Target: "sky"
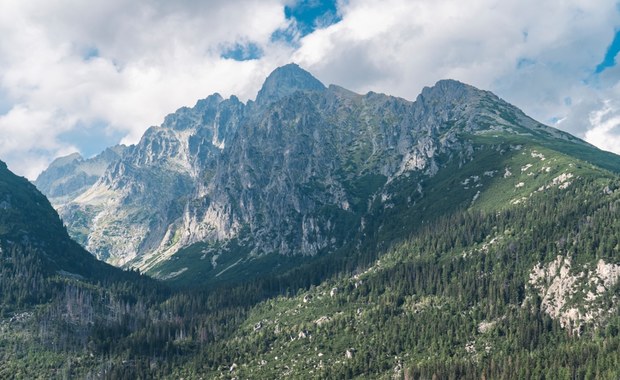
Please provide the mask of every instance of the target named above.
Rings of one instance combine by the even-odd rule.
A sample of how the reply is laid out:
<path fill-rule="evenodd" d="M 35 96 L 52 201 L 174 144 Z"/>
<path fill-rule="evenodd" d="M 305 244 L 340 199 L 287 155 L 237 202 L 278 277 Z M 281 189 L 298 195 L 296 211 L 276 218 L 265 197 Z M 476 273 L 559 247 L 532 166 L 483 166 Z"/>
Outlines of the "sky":
<path fill-rule="evenodd" d="M 414 100 L 423 88 L 445 78 L 456 79 L 493 92 L 541 122 L 573 134 L 605 150 L 620 153 L 620 67 L 616 64 L 620 45 L 620 3 L 615 0 L 380 0 L 199 0 L 1 0 L 0 7 L 0 158 L 15 172 L 32 180 L 56 157 L 76 152 L 90 158 L 112 144 L 136 144 L 148 126 L 160 125 L 166 115 L 218 91 L 225 97 L 236 94 L 243 102 L 254 98 L 266 76 L 277 67 L 294 61 L 326 84 L 337 84 L 362 94 L 371 90 Z"/>

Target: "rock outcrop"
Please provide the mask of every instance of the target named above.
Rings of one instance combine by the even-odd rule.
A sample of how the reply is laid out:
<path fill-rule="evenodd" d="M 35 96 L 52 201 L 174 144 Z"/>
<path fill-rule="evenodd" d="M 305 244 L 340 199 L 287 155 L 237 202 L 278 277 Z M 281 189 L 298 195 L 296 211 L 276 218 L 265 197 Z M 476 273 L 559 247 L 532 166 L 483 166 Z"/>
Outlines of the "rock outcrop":
<path fill-rule="evenodd" d="M 610 309 L 608 305 L 599 301 L 620 279 L 620 265 L 607 263 L 600 259 L 593 268 L 586 265 L 573 269 L 571 258 L 563 256 L 557 256 L 555 260 L 545 265 L 540 264 L 531 270 L 529 284 L 533 287 L 541 298 L 541 309 L 551 317 L 558 320 L 562 327 L 571 329 L 574 333 L 579 333 L 582 324 L 604 320 L 604 316 L 614 311 L 614 307 Z"/>

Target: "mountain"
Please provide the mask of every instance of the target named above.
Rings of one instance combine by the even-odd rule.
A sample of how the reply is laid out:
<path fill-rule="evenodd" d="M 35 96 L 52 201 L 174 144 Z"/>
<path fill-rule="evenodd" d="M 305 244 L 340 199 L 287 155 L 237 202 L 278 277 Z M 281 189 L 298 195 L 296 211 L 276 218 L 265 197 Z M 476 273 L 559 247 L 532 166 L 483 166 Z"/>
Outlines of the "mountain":
<path fill-rule="evenodd" d="M 47 169 L 38 176 L 34 183 L 37 188 L 46 195 L 53 205 L 57 206 L 61 206 L 68 200 L 74 199 L 78 195 L 83 192 L 91 186 L 103 175 L 109 164 L 118 160 L 126 148 L 124 145 L 118 145 L 107 149 L 98 155 L 89 159 L 85 159 L 78 153 L 74 153 L 64 157 L 60 157 L 53 161 Z"/>
<path fill-rule="evenodd" d="M 620 192 L 619 159 L 567 134 L 538 123 L 493 94 L 450 79 L 424 89 L 415 102 L 374 93 L 359 95 L 336 86 L 320 86 L 295 64 L 275 71 L 256 103 L 213 95 L 167 117 L 161 126 L 149 129 L 138 144 L 126 149 L 89 188 L 71 196 L 61 209 L 72 233 L 109 260 L 143 267 L 166 281 L 158 281 L 99 262 L 71 240 L 51 205 L 31 184 L 0 167 L 0 378 L 256 378 L 341 378 L 501 378 L 618 379 L 620 364 Z"/>
<path fill-rule="evenodd" d="M 218 93 L 167 116 L 161 126 L 148 129 L 138 144 L 129 148 L 90 186 L 58 209 L 72 236 L 100 259 L 119 266 L 135 267 L 157 277 L 180 281 L 220 282 L 259 275 L 296 266 L 318 255 L 380 247 L 403 238 L 427 220 L 475 204 L 480 207 L 500 208 L 528 197 L 542 189 L 574 181 L 563 178 L 596 175 L 602 170 L 620 171 L 620 159 L 561 131 L 542 125 L 493 94 L 453 80 L 444 80 L 423 91 L 414 102 L 371 92 L 363 96 L 334 85 L 326 87 L 297 65 L 292 64 L 276 69 L 265 81 L 255 102 L 241 103 L 235 96 L 224 100 Z M 594 164 L 600 169 L 584 169 Z M 550 157 L 546 163 L 539 157 Z"/>
<path fill-rule="evenodd" d="M 309 73 L 295 64 L 288 64 L 274 70 L 266 79 L 262 87 L 257 94 L 256 103 L 262 106 L 267 106 L 272 103 L 276 102 L 298 91 L 320 91 L 325 90 L 325 86 L 318 80 Z"/>

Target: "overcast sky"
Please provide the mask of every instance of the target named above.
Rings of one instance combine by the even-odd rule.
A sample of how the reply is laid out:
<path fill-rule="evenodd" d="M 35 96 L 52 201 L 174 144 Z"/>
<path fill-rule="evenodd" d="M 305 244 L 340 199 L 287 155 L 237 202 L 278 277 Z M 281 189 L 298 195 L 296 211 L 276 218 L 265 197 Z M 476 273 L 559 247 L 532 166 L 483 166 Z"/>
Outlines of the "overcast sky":
<path fill-rule="evenodd" d="M 620 71 L 615 61 L 620 45 L 615 33 L 620 27 L 620 6 L 616 0 L 352 0 L 348 1 L 232 0 L 0 0 L 0 158 L 15 172 L 33 179 L 56 157 L 77 151 L 87 158 L 116 143 L 136 143 L 147 127 L 161 124 L 165 115 L 218 91 L 225 97 L 236 94 L 243 100 L 254 99 L 263 79 L 276 67 L 291 62 L 298 63 L 326 84 L 338 84 L 362 94 L 372 90 L 414 100 L 423 87 L 450 77 L 494 92 L 538 120 L 574 134 L 603 149 L 620 152 Z"/>

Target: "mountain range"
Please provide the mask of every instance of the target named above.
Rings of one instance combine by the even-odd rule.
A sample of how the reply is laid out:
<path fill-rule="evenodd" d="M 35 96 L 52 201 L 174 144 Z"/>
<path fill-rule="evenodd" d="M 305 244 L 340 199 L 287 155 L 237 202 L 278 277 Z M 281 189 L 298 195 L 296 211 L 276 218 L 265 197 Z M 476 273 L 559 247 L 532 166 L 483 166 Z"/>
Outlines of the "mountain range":
<path fill-rule="evenodd" d="M 620 157 L 598 149 L 573 136 L 537 122 L 493 94 L 453 80 L 443 80 L 424 90 L 414 102 L 373 92 L 361 95 L 331 84 L 327 87 L 299 66 L 292 64 L 277 68 L 267 79 L 253 102 L 213 95 L 167 116 L 161 126 L 149 128 L 137 145 L 112 147 L 91 159 L 75 154 L 55 160 L 34 184 L 0 167 L 0 378 L 257 378 L 382 378 L 503 378 L 616 379 L 620 374 L 620 217 Z"/>
<path fill-rule="evenodd" d="M 72 237 L 98 258 L 117 266 L 137 268 L 158 278 L 205 282 L 251 276 L 257 269 L 297 263 L 309 257 L 374 245 L 379 232 L 388 228 L 391 236 L 378 239 L 383 242 L 408 236 L 410 228 L 401 233 L 385 226 L 390 223 L 418 226 L 437 195 L 443 194 L 449 209 L 469 206 L 473 202 L 512 203 L 562 174 L 569 175 L 568 168 L 551 164 L 548 171 L 538 172 L 535 179 L 504 162 L 529 140 L 616 171 L 620 166 L 620 160 L 614 155 L 605 153 L 568 134 L 540 124 L 493 94 L 453 80 L 441 81 L 431 88 L 425 88 L 415 102 L 376 93 L 360 95 L 334 85 L 327 87 L 294 63 L 276 69 L 266 80 L 255 101 L 241 103 L 235 96 L 224 100 L 218 93 L 201 100 L 192 108 L 182 108 L 167 116 L 161 126 L 149 128 L 136 146 L 111 148 L 87 161 L 75 155 L 58 159 L 34 182 L 55 204 Z M 437 179 L 462 175 L 456 169 L 478 166 L 475 185 L 446 186 Z M 515 142 L 502 148 L 501 160 L 483 170 L 477 161 L 508 138 Z M 491 196 L 490 183 L 499 183 L 507 171 L 515 174 L 507 180 L 513 191 Z M 523 179 L 523 188 L 514 188 Z"/>

